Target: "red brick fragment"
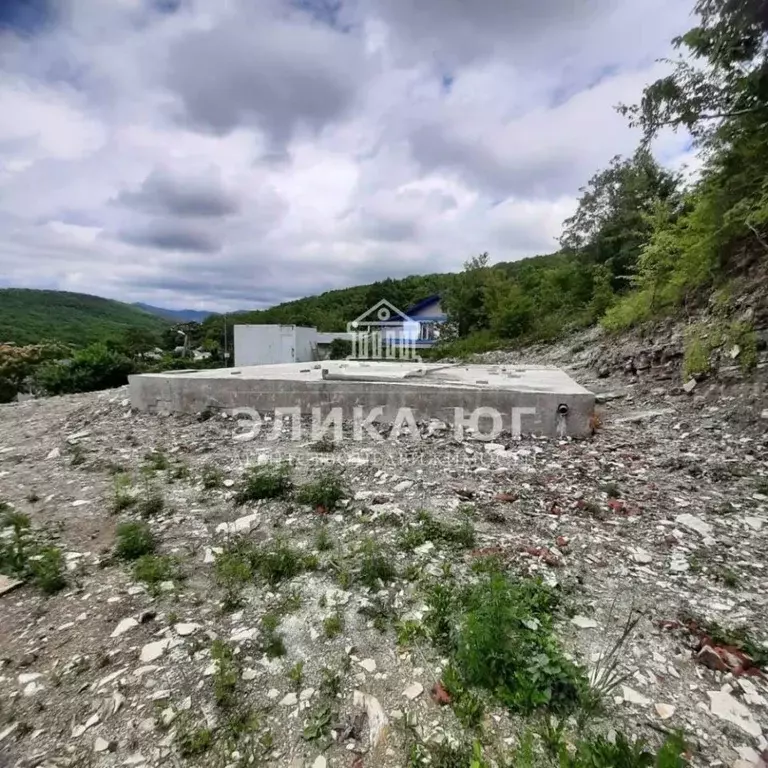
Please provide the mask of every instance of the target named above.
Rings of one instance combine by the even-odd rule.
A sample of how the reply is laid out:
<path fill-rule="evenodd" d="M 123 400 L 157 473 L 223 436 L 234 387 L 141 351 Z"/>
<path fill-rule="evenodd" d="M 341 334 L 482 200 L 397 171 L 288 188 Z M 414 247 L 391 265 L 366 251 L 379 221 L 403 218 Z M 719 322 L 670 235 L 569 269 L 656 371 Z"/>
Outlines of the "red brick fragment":
<path fill-rule="evenodd" d="M 436 682 L 431 689 L 431 697 L 437 704 L 442 706 L 451 704 L 452 700 L 451 696 L 444 687 L 441 682 Z"/>

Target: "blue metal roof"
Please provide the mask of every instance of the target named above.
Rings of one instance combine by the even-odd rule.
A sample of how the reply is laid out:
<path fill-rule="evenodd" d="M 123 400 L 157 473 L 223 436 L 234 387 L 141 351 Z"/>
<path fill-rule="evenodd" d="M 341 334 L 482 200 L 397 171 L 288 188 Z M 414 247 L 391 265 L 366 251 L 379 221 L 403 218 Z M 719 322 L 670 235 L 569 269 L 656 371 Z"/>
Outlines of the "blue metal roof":
<path fill-rule="evenodd" d="M 434 294 L 418 302 L 406 310 L 405 314 L 410 316 L 412 314 L 420 311 L 432 304 L 440 302 L 441 294 Z"/>

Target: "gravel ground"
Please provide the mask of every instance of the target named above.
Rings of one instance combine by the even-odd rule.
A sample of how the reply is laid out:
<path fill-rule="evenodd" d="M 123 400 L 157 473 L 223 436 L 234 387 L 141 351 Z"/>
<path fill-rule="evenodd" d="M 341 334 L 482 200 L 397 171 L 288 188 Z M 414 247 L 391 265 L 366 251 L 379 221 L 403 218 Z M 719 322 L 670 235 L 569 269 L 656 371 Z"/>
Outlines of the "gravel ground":
<path fill-rule="evenodd" d="M 49 597 L 31 582 L 0 594 L 0 766 L 170 765 L 407 766 L 409 744 L 461 741 L 465 733 L 454 712 L 431 694 L 447 663 L 427 640 L 398 644 L 397 622 L 421 620 L 425 607 L 419 584 L 423 577 L 471 579 L 473 562 L 494 553 L 511 573 L 535 574 L 567 594 L 568 611 L 558 618 L 556 632 L 573 658 L 593 669 L 633 614 L 640 619 L 617 655 L 626 680 L 612 692 L 595 727 L 606 732 L 621 730 L 658 746 L 666 731 L 684 730 L 693 765 L 757 766 L 768 745 L 768 687 L 756 661 L 710 630 L 713 621 L 728 631 L 743 627 L 757 648 L 768 640 L 768 594 L 765 577 L 768 531 L 768 415 L 763 384 L 699 385 L 691 394 L 658 379 L 596 378 L 576 360 L 573 378 L 600 393 L 600 426 L 592 440 L 501 439 L 489 444 L 437 422 L 420 426 L 419 434 L 358 442 L 346 438 L 330 452 L 314 451 L 308 433 L 294 442 L 289 422 L 248 442 L 237 437 L 242 427 L 229 418 L 154 417 L 130 411 L 126 389 L 0 406 L 0 499 L 29 516 L 35 536 L 64 550 L 68 586 Z M 245 466 L 287 459 L 299 487 L 329 465 L 340 470 L 348 492 L 335 511 L 285 500 L 233 503 Z M 304 557 L 301 572 L 276 584 L 253 581 L 242 590 L 240 605 L 223 610 L 224 591 L 213 575 L 220 549 L 239 539 L 258 544 L 285 542 Z M 178 572 L 152 588 L 134 579 L 131 565 L 113 556 L 116 526 L 139 516 L 135 505 L 114 513 L 119 493 L 162 496 L 163 506 L 147 518 L 161 554 L 175 556 Z M 489 701 L 481 739 L 490 765 L 512 754 L 528 723 Z M 403 531 L 415 526 L 419 509 L 457 527 L 470 522 L 477 540 L 465 548 L 429 540 L 408 551 L 400 544 Z M 396 566 L 395 580 L 365 586 L 359 576 L 366 545 Z M 248 715 L 238 726 L 216 701 L 224 663 L 234 671 L 238 711 Z M 220 471 L 216 488 L 204 489 L 201 478 L 212 465 Z M 215 660 L 217 637 L 234 653 L 227 662 Z M 275 635 L 283 640 L 284 656 L 264 652 Z M 203 753 L 188 747 L 193 737 L 212 740 Z M 266 614 L 277 617 L 276 630 L 261 621 Z M 562 362 L 565 346 L 546 361 Z"/>

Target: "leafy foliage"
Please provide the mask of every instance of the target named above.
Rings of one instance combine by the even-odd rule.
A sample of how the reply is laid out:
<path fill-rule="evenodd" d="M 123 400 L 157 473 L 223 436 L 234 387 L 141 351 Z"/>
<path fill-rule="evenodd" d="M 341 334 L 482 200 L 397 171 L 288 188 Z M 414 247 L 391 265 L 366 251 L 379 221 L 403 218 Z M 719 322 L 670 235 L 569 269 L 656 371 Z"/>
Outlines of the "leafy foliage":
<path fill-rule="evenodd" d="M 458 590 L 450 582 L 434 583 L 427 596 L 428 611 L 424 621 L 434 642 L 450 655 L 453 671 L 453 687 L 484 689 L 513 711 L 528 714 L 540 708 L 563 715 L 577 708 L 588 692 L 586 676 L 578 665 L 566 658 L 552 630 L 553 615 L 559 602 L 556 593 L 538 580 L 514 578 L 496 571 L 465 591 Z"/>
<path fill-rule="evenodd" d="M 126 384 L 128 375 L 137 372 L 135 361 L 125 355 L 102 344 L 95 344 L 73 353 L 69 359 L 48 362 L 38 369 L 35 376 L 37 384 L 46 394 L 53 395 L 92 391 L 117 387 Z"/>

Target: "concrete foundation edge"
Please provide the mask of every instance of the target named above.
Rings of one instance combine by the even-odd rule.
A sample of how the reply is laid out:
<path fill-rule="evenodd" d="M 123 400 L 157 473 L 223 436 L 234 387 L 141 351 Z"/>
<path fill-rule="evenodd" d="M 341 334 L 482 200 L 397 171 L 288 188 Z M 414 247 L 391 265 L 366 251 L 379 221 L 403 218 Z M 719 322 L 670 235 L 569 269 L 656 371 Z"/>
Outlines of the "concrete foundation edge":
<path fill-rule="evenodd" d="M 566 407 L 564 434 L 574 437 L 585 437 L 592 433 L 594 395 L 590 393 L 567 394 L 426 386 L 377 382 L 301 381 L 237 379 L 215 379 L 136 375 L 129 378 L 131 405 L 138 410 L 153 413 L 198 413 L 206 409 L 223 410 L 250 408 L 263 413 L 298 407 L 303 415 L 311 415 L 317 407 L 325 417 L 333 408 L 341 408 L 345 420 L 352 420 L 357 407 L 366 415 L 373 409 L 381 407 L 384 411 L 374 420 L 382 422 L 393 422 L 401 408 L 409 408 L 417 422 L 434 418 L 453 424 L 456 420 L 456 408 L 462 408 L 465 418 L 478 408 L 490 408 L 500 412 L 504 431 L 513 431 L 512 409 L 533 408 L 536 413 L 520 415 L 520 433 L 550 436 L 562 435 L 562 419 L 557 410 Z"/>

